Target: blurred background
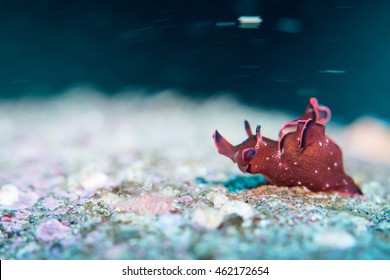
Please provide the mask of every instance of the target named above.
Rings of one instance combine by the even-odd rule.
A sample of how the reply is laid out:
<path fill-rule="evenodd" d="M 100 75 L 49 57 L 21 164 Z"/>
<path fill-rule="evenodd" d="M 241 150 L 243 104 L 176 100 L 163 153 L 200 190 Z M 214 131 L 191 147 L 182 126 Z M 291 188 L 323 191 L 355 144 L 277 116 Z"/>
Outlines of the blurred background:
<path fill-rule="evenodd" d="M 330 107 L 336 120 L 348 122 L 367 114 L 390 120 L 390 1 L 384 0 L 367 1 L 361 0 L 227 0 L 220 1 L 134 0 L 93 1 L 89 0 L 60 0 L 10 1 L 1 0 L 0 5 L 0 98 L 4 100 L 36 96 L 48 96 L 57 94 L 67 88 L 82 83 L 92 84 L 110 95 L 129 87 L 145 89 L 152 92 L 168 88 L 174 88 L 194 97 L 203 98 L 223 92 L 229 92 L 244 102 L 259 106 L 288 110 L 299 113 L 310 96 L 317 96 L 322 103 Z M 248 27 L 238 23 L 239 16 L 259 16 L 262 21 L 260 25 Z"/>

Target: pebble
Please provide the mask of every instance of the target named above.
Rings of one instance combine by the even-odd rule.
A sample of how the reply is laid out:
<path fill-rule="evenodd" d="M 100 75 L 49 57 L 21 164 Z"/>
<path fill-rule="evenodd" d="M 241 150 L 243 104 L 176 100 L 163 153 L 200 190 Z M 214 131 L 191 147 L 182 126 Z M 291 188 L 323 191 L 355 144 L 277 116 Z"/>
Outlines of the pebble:
<path fill-rule="evenodd" d="M 245 219 L 248 219 L 252 217 L 254 213 L 252 207 L 244 202 L 240 201 L 227 201 L 222 208 L 222 212 L 224 215 L 235 214 L 239 215 L 240 216 Z"/>
<path fill-rule="evenodd" d="M 13 206 L 13 209 L 24 209 L 32 207 L 38 200 L 39 198 L 38 194 L 32 191 L 27 191 L 29 192 L 24 192 L 20 194 L 20 198 L 18 202 Z"/>
<path fill-rule="evenodd" d="M 39 225 L 36 231 L 36 238 L 40 241 L 45 242 L 49 242 L 55 240 L 59 240 L 64 238 L 69 235 L 71 231 L 70 227 L 64 225 L 57 220 L 55 219 L 51 219 Z"/>
<path fill-rule="evenodd" d="M 173 207 L 173 197 L 166 197 L 155 194 L 153 195 L 146 195 L 133 198 L 126 200 L 119 201 L 116 205 L 119 211 L 123 211 L 127 212 L 131 211 L 136 213 L 140 215 L 152 214 L 158 216 L 168 214 Z"/>
<path fill-rule="evenodd" d="M 193 215 L 192 221 L 193 223 L 209 230 L 215 230 L 222 223 L 224 215 L 219 211 L 213 208 L 208 207 L 204 206 L 199 206 L 195 211 Z"/>
<path fill-rule="evenodd" d="M 186 195 L 181 197 L 177 200 L 180 202 L 184 204 L 185 205 L 187 205 L 191 203 L 193 199 L 190 195 Z"/>
<path fill-rule="evenodd" d="M 211 199 L 210 199 L 213 203 L 216 208 L 218 208 L 222 207 L 225 203 L 229 201 L 228 197 L 226 195 L 219 193 L 214 193 L 213 195 L 212 193 Z"/>
<path fill-rule="evenodd" d="M 349 233 L 345 231 L 340 231 L 328 230 L 314 236 L 314 242 L 318 245 L 322 247 L 327 247 L 333 249 L 347 249 L 354 246 L 357 242 L 355 238 Z"/>
<path fill-rule="evenodd" d="M 94 191 L 100 188 L 101 188 L 105 187 L 108 183 L 109 179 L 107 175 L 101 172 L 97 171 L 87 171 L 86 173 L 82 175 L 81 182 L 82 187 L 87 190 L 90 191 Z"/>
<path fill-rule="evenodd" d="M 55 199 L 51 197 L 47 197 L 42 201 L 42 205 L 46 208 L 50 210 L 54 210 L 60 206 L 63 205 L 63 202 L 59 200 Z"/>
<path fill-rule="evenodd" d="M 6 184 L 0 187 L 0 205 L 6 206 L 10 206 L 16 203 L 19 199 L 20 193 L 19 189 L 15 186 L 11 184 Z"/>

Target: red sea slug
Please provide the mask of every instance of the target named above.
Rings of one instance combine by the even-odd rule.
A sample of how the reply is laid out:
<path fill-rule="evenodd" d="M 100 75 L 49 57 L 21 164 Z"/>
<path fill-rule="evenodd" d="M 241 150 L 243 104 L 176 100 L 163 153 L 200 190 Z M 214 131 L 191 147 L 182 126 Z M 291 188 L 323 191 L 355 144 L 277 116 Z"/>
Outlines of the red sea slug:
<path fill-rule="evenodd" d="M 343 166 L 342 153 L 335 141 L 325 135 L 325 122 L 329 120 L 331 114 L 329 108 L 323 106 L 319 106 L 316 98 L 311 98 L 303 114 L 295 121 L 286 122 L 282 127 L 279 136 L 279 140 L 275 141 L 262 136 L 260 124 L 257 128 L 254 136 L 248 122 L 244 122 L 248 139 L 236 146 L 232 145 L 215 130 L 214 141 L 219 153 L 228 157 L 236 163 L 241 171 L 253 174 L 261 173 L 272 184 L 280 186 L 305 186 L 312 191 L 317 191 L 335 192 L 346 195 L 362 195 L 361 191 L 354 182 L 352 178 L 345 174 Z"/>

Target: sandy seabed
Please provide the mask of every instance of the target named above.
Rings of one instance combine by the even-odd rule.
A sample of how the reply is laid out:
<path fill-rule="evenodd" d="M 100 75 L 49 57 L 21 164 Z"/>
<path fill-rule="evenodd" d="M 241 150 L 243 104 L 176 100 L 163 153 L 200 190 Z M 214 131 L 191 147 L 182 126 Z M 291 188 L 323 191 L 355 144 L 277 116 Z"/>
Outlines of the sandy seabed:
<path fill-rule="evenodd" d="M 216 128 L 235 145 L 246 138 L 242 120 L 246 119 L 254 126 L 261 121 L 264 136 L 276 139 L 281 126 L 285 121 L 296 118 L 286 113 L 245 106 L 226 95 L 199 101 L 168 91 L 148 97 L 140 92 L 109 98 L 87 88 L 76 88 L 63 95 L 48 99 L 1 102 L 0 110 L 0 259 L 390 259 L 390 182 L 389 165 L 371 163 L 349 156 L 343 133 L 345 128 L 331 123 L 326 132 L 346 149 L 344 164 L 348 172 L 359 184 L 365 195 L 351 198 L 325 193 L 313 193 L 303 187 L 279 187 L 267 185 L 263 177 L 242 174 L 230 160 L 218 154 L 211 137 Z"/>

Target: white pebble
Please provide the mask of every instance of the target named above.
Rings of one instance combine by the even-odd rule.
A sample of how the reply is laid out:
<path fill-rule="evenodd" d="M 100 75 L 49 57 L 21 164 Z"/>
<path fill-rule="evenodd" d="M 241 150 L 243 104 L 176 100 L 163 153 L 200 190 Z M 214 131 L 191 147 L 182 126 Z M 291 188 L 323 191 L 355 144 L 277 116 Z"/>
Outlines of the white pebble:
<path fill-rule="evenodd" d="M 95 171 L 89 171 L 82 175 L 81 183 L 82 187 L 89 191 L 95 191 L 96 189 L 104 187 L 108 182 L 108 176 L 105 174 L 101 172 Z"/>
<path fill-rule="evenodd" d="M 218 208 L 222 207 L 227 201 L 229 201 L 228 197 L 223 194 L 219 193 L 214 193 L 211 198 L 211 202 L 213 202 L 214 206 Z"/>
<path fill-rule="evenodd" d="M 20 192 L 19 189 L 15 186 L 11 184 L 6 184 L 0 187 L 0 205 L 7 206 L 8 206 L 12 205 L 18 201 L 20 196 Z"/>
<path fill-rule="evenodd" d="M 192 222 L 202 227 L 207 229 L 212 230 L 216 229 L 222 223 L 223 219 L 223 214 L 219 211 L 213 208 L 200 206 L 196 209 L 193 215 Z"/>
<path fill-rule="evenodd" d="M 229 201 L 223 206 L 222 211 L 225 214 L 223 215 L 236 214 L 240 216 L 245 219 L 250 218 L 253 216 L 253 211 L 252 207 L 244 202 L 240 201 Z"/>
<path fill-rule="evenodd" d="M 314 242 L 318 244 L 318 245 L 322 247 L 326 247 L 334 249 L 346 249 L 354 246 L 357 242 L 355 238 L 350 233 L 343 231 L 339 231 L 330 230 L 317 234 L 314 238 Z"/>

